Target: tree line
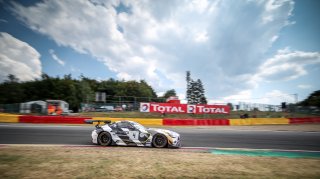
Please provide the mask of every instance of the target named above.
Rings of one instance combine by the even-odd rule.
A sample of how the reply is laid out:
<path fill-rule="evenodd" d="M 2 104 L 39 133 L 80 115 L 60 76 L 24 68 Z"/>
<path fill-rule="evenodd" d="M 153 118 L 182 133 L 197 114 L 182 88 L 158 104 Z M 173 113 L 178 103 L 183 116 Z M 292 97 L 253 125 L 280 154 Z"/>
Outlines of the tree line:
<path fill-rule="evenodd" d="M 314 106 L 320 108 L 320 90 L 318 90 L 313 92 L 306 98 L 306 99 L 302 101 L 297 104 L 299 106 Z"/>
<path fill-rule="evenodd" d="M 158 97 L 153 88 L 144 80 L 136 81 L 121 81 L 111 78 L 107 80 L 99 81 L 81 75 L 79 79 L 75 79 L 70 75 L 64 75 L 62 78 L 58 77 L 51 77 L 46 74 L 42 74 L 41 78 L 31 81 L 22 82 L 13 75 L 9 75 L 7 80 L 0 84 L 0 104 L 5 104 L 20 103 L 30 101 L 39 100 L 56 99 L 63 100 L 69 103 L 70 109 L 74 111 L 78 111 L 81 103 L 87 103 L 95 100 L 95 92 L 99 91 L 107 93 L 107 103 L 117 99 L 121 96 L 123 101 L 133 101 L 133 96 L 135 101 L 153 101 L 158 102 L 163 101 L 162 97 L 166 97 L 169 95 L 175 95 L 175 90 L 172 89 L 167 91 L 164 96 Z"/>
<path fill-rule="evenodd" d="M 122 101 L 129 101 L 144 102 L 148 101 L 157 102 L 164 102 L 166 98 L 177 95 L 175 90 L 171 89 L 165 92 L 163 96 L 157 96 L 153 88 L 144 80 L 137 81 L 131 80 L 132 81 L 116 80 L 112 78 L 107 80 L 99 81 L 81 75 L 79 79 L 75 79 L 70 75 L 64 75 L 62 78 L 58 77 L 51 77 L 46 74 L 42 74 L 41 78 L 31 81 L 22 82 L 13 75 L 8 75 L 8 79 L 2 83 L 0 83 L 0 104 L 5 104 L 20 103 L 30 101 L 39 100 L 56 99 L 63 100 L 69 103 L 70 107 L 73 111 L 78 111 L 81 103 L 89 103 L 95 101 L 95 92 L 99 91 L 107 94 L 107 102 L 112 104 L 112 101 L 118 101 L 120 96 Z M 188 104 L 206 104 L 207 100 L 204 94 L 204 89 L 201 80 L 192 80 L 189 70 L 186 75 L 187 85 L 187 96 Z M 320 107 L 320 89 L 312 93 L 308 98 L 294 105 L 303 106 L 313 106 Z"/>

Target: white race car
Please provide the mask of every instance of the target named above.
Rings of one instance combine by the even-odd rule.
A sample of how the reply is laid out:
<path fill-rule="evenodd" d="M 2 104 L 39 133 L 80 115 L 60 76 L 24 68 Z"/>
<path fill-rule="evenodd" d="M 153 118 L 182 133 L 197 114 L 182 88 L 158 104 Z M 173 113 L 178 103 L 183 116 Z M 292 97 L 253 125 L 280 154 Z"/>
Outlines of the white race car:
<path fill-rule="evenodd" d="M 171 147 L 178 148 L 181 146 L 180 139 L 180 134 L 169 130 L 164 129 L 150 128 L 146 128 L 138 123 L 131 121 L 119 121 L 111 123 L 111 121 L 95 120 L 85 120 L 85 123 L 93 124 L 94 122 L 98 122 L 96 129 L 92 131 L 92 143 L 97 144 L 104 146 L 112 145 L 129 146 L 143 146 L 160 148 L 167 147 Z M 105 125 L 100 126 L 99 124 L 104 121 Z"/>

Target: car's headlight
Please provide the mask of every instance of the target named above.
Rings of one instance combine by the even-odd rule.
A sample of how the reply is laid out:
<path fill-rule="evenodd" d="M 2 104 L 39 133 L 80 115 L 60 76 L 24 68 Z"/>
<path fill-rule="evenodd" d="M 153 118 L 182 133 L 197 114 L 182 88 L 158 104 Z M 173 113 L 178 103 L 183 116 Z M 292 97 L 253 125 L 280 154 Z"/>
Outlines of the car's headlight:
<path fill-rule="evenodd" d="M 167 132 L 168 135 L 172 138 L 176 138 L 180 135 L 170 132 Z"/>

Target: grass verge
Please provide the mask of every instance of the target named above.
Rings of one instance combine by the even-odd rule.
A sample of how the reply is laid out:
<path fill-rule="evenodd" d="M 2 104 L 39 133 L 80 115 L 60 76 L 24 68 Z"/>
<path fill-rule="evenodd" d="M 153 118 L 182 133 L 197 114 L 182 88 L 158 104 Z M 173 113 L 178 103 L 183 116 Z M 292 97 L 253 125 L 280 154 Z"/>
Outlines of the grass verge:
<path fill-rule="evenodd" d="M 2 146 L 0 149 L 0 178 L 320 178 L 320 159 L 299 159 L 268 157 L 232 156 L 216 155 L 202 151 L 196 151 L 181 149 L 158 149 L 127 147 L 81 147 L 35 146 Z"/>

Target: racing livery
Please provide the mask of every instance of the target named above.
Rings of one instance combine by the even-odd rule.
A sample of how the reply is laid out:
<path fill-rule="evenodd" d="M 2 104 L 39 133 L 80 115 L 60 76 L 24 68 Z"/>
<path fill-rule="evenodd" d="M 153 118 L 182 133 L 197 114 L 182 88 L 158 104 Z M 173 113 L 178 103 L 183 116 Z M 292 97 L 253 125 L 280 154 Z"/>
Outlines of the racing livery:
<path fill-rule="evenodd" d="M 166 147 L 175 147 L 177 148 L 181 146 L 180 140 L 180 136 L 178 133 L 168 130 L 164 129 L 150 128 L 146 128 L 140 124 L 132 121 L 118 121 L 111 123 L 111 121 L 93 120 L 85 120 L 86 123 L 92 124 L 97 121 L 96 129 L 92 131 L 92 143 L 97 144 L 104 146 L 112 145 L 129 146 L 141 146 L 161 148 Z M 104 122 L 106 125 L 99 126 L 100 122 Z"/>

